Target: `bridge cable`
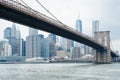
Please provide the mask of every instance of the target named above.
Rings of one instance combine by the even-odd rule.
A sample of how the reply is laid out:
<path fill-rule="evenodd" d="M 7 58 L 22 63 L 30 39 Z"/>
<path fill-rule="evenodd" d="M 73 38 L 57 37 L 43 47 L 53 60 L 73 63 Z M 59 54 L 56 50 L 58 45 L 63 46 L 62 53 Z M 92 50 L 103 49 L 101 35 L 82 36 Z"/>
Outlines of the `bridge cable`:
<path fill-rule="evenodd" d="M 24 1 L 20 0 L 25 6 L 29 7 Z"/>
<path fill-rule="evenodd" d="M 111 47 L 113 50 L 114 51 L 115 50 L 111 41 Z"/>
<path fill-rule="evenodd" d="M 41 7 L 42 5 L 42 9 L 43 8 L 54 18 L 58 21 L 58 22 L 63 23 L 57 18 L 46 8 L 37 0 L 36 1 Z M 31 7 L 26 4 L 23 0 L 20 0 L 24 5 L 31 9 Z M 18 0 L 18 2 L 19 2 L 19 1 Z"/>
<path fill-rule="evenodd" d="M 24 5 L 30 9 L 33 9 L 31 7 L 22 0 L 20 0 Z"/>
<path fill-rule="evenodd" d="M 43 8 L 54 18 L 59 22 L 62 23 L 59 19 L 52 14 L 46 7 L 45 9 L 45 5 L 44 7 L 40 2 L 41 1 L 36 0 L 37 3 Z"/>

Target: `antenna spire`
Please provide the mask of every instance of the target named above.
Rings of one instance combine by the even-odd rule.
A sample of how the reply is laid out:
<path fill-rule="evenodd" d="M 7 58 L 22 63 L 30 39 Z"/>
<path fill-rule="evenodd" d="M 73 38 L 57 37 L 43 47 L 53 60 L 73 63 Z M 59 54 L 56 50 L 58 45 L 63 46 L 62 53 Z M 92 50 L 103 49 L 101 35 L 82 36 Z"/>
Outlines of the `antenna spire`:
<path fill-rule="evenodd" d="M 78 20 L 80 17 L 80 13 L 78 9 Z"/>

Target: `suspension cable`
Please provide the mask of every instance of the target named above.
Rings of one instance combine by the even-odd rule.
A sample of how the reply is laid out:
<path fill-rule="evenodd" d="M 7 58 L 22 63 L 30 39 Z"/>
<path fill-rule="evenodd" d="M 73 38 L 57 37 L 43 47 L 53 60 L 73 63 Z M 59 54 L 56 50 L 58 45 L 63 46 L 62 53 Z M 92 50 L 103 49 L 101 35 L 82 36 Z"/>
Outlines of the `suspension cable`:
<path fill-rule="evenodd" d="M 62 23 L 59 19 L 54 16 L 51 12 L 40 3 L 40 1 L 36 0 L 37 3 L 43 8 L 54 18 L 59 22 Z"/>
<path fill-rule="evenodd" d="M 25 6 L 31 9 L 31 7 L 22 0 L 20 0 Z"/>
<path fill-rule="evenodd" d="M 114 51 L 115 50 L 111 41 L 111 47 L 113 50 Z"/>

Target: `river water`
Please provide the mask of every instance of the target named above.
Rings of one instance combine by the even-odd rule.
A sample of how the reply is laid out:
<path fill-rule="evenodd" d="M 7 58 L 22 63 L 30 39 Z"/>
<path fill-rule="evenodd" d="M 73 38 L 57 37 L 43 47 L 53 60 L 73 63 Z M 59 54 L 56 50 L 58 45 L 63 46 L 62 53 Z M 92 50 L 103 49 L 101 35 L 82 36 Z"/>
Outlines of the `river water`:
<path fill-rule="evenodd" d="M 120 80 L 120 65 L 119 63 L 107 64 L 96 65 L 91 63 L 52 63 L 50 64 L 0 64 L 0 80 Z"/>

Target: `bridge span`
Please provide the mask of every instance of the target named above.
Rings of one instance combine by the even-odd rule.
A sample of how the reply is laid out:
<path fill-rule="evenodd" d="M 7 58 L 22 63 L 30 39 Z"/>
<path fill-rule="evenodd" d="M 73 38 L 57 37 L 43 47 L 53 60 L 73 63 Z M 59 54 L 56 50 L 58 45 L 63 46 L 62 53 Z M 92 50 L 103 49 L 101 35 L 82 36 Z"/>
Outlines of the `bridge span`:
<path fill-rule="evenodd" d="M 66 38 L 71 39 L 73 40 L 89 46 L 97 50 L 106 50 L 109 49 L 105 46 L 101 44 L 92 38 L 84 34 L 79 32 L 72 28 L 64 24 L 49 17 L 39 12 L 32 9 L 31 8 L 24 5 L 14 0 L 0 0 L 0 18 L 15 22 L 21 24 L 34 28 L 45 31 L 61 36 Z M 118 55 L 114 52 L 111 50 L 111 56 L 114 57 L 118 57 Z"/>

